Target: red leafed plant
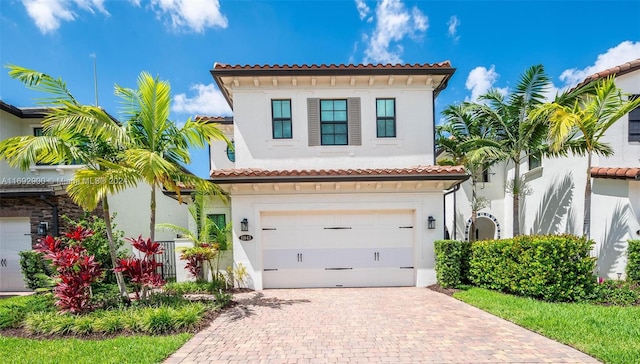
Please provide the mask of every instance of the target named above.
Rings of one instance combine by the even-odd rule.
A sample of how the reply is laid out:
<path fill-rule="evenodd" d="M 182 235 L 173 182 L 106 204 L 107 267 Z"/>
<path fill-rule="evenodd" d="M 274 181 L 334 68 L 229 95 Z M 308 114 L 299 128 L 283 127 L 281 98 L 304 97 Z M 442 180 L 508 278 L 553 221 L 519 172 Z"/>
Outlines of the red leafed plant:
<path fill-rule="evenodd" d="M 35 250 L 44 254 L 45 259 L 50 259 L 58 274 L 59 281 L 54 289 L 54 294 L 57 299 L 56 304 L 62 312 L 70 312 L 76 314 L 80 314 L 91 310 L 90 299 L 90 285 L 102 276 L 103 271 L 100 267 L 100 263 L 96 261 L 94 256 L 88 254 L 86 250 L 81 244 L 84 239 L 92 235 L 93 231 L 78 226 L 74 231 L 66 234 L 68 241 L 48 236 L 38 241 Z"/>
<path fill-rule="evenodd" d="M 132 256 L 119 260 L 118 265 L 114 270 L 118 272 L 122 272 L 124 276 L 128 278 L 130 282 L 134 287 L 135 291 L 136 299 L 146 299 L 148 289 L 163 286 L 166 282 L 162 279 L 161 275 L 157 273 L 157 269 L 163 264 L 155 260 L 155 255 L 163 253 L 163 249 L 159 243 L 150 241 L 152 239 L 143 239 L 140 235 L 137 239 L 130 238 L 125 239 L 132 243 L 132 246 L 142 253 L 142 258 Z"/>

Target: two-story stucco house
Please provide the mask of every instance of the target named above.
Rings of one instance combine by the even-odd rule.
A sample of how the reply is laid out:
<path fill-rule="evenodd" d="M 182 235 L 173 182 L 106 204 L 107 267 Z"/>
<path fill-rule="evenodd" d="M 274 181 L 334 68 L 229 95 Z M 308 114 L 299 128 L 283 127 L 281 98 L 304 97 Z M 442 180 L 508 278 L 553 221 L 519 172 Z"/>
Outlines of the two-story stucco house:
<path fill-rule="evenodd" d="M 84 165 L 33 165 L 26 171 L 10 167 L 4 159 L 0 163 L 0 291 L 21 291 L 26 290 L 19 264 L 19 251 L 30 250 L 40 237 L 47 234 L 56 236 L 64 232 L 65 222 L 61 216 L 65 215 L 76 220 L 82 215 L 82 209 L 73 203 L 66 193 L 66 187 L 73 178 L 74 172 Z M 118 230 L 122 230 L 126 237 L 136 237 L 141 234 L 145 236 L 149 234 L 149 208 L 151 188 L 141 182 L 138 186 L 109 197 L 111 211 L 117 215 L 114 221 Z M 18 108 L 0 100 L 0 141 L 15 136 L 41 135 L 43 129 L 41 123 L 48 109 L 38 108 Z M 157 222 L 168 222 L 187 227 L 187 212 L 186 205 L 180 205 L 176 200 L 158 193 L 157 200 Z M 156 240 L 173 240 L 175 233 L 162 230 L 156 230 Z M 102 217 L 102 211 L 99 207 L 93 213 Z"/>
<path fill-rule="evenodd" d="M 455 71 L 448 61 L 436 64 L 396 65 L 313 65 L 235 66 L 215 64 L 210 73 L 233 110 L 233 118 L 219 119 L 236 148 L 231 151 L 224 142 L 215 142 L 210 149 L 211 179 L 229 193 L 230 202 L 227 206 L 213 201 L 206 213 L 233 223 L 233 259 L 247 267 L 250 287 L 255 289 L 291 287 L 416 286 L 425 286 L 436 282 L 433 241 L 443 237 L 443 191 L 467 179 L 464 168 L 435 166 L 434 141 L 434 100 Z"/>
<path fill-rule="evenodd" d="M 602 277 L 616 278 L 625 272 L 627 240 L 640 238 L 640 107 L 617 121 L 606 133 L 601 141 L 610 145 L 615 153 L 612 157 L 593 156 L 591 174 L 592 179 L 591 237 L 596 243 L 592 254 L 598 258 L 598 274 Z M 521 207 L 521 234 L 548 234 L 563 233 L 582 234 L 584 197 L 587 168 L 587 157 L 570 155 L 562 158 L 552 158 L 532 159 L 522 164 L 521 168 L 530 193 L 524 197 Z M 505 193 L 505 184 L 513 175 L 513 166 L 502 163 L 493 166 L 485 173 L 477 188 L 478 195 L 487 198 L 489 205 L 479 211 L 477 229 L 471 227 L 470 210 L 471 187 L 469 182 L 464 183 L 458 192 L 447 197 L 447 223 L 449 230 L 458 239 L 488 239 L 512 236 L 512 197 Z M 637 98 L 640 93 L 640 58 L 597 73 L 588 77 L 576 87 L 582 86 L 591 81 L 614 76 L 616 85 L 625 93 Z M 456 200 L 454 211 L 454 196 Z"/>

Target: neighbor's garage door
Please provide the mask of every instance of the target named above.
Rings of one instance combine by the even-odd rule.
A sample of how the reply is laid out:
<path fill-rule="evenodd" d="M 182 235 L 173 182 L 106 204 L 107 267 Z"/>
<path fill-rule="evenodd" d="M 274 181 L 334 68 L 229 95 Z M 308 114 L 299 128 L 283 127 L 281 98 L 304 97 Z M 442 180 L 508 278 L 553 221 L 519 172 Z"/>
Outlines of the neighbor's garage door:
<path fill-rule="evenodd" d="M 263 213 L 262 218 L 263 270 L 263 288 L 334 287 L 403 286 L 411 286 L 415 285 L 414 262 L 414 211 L 396 211 L 309 213 L 305 212 Z"/>
<path fill-rule="evenodd" d="M 25 250 L 31 250 L 31 243 L 29 218 L 0 218 L 0 291 L 23 291 L 28 290 L 25 286 L 19 262 L 19 252 Z"/>

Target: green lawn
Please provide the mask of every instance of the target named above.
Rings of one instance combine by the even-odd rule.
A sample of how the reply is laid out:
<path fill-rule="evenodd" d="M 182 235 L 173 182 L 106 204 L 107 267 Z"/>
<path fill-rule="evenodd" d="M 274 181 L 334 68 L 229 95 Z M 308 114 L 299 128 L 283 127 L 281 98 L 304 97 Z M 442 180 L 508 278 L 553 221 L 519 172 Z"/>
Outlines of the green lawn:
<path fill-rule="evenodd" d="M 120 337 L 112 339 L 96 340 L 63 339 L 49 340 L 35 340 L 0 336 L 0 363 L 72 363 L 76 364 L 89 363 L 93 364 L 106 363 L 159 363 L 184 344 L 193 335 L 186 333 L 170 336 L 140 336 Z"/>
<path fill-rule="evenodd" d="M 606 363 L 638 363 L 640 356 L 640 307 L 634 307 L 600 306 L 588 304 L 566 303 L 548 303 L 526 298 L 513 296 L 479 288 L 472 288 L 468 290 L 457 292 L 453 297 L 548 337 L 576 348 Z"/>

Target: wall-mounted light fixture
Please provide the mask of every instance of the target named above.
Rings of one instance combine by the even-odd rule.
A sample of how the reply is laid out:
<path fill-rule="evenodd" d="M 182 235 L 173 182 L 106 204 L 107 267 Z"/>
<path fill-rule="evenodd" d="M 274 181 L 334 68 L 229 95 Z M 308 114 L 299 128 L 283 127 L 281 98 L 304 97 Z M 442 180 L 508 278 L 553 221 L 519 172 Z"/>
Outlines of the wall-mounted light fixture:
<path fill-rule="evenodd" d="M 37 227 L 37 235 L 40 236 L 46 236 L 48 231 L 48 223 L 46 222 L 40 222 Z"/>
<path fill-rule="evenodd" d="M 243 220 L 241 222 L 241 231 L 243 231 L 245 232 L 249 230 L 248 223 L 248 222 L 247 218 L 243 218 Z"/>
<path fill-rule="evenodd" d="M 427 219 L 428 225 L 428 229 L 435 229 L 436 225 L 436 219 L 432 216 L 428 216 L 428 221 Z"/>

